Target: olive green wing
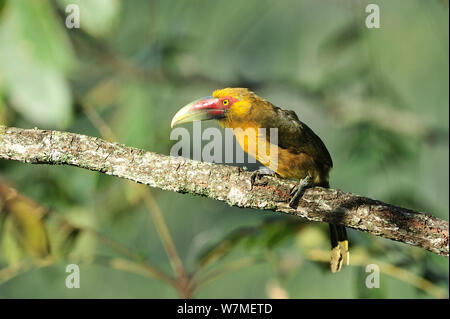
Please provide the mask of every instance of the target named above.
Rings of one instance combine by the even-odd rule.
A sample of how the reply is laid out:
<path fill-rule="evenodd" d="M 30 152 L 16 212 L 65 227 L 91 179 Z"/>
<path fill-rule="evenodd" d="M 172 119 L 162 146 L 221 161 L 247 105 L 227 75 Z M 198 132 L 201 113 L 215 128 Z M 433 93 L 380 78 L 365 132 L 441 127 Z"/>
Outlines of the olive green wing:
<path fill-rule="evenodd" d="M 299 120 L 295 112 L 290 110 L 284 110 L 274 106 L 273 109 L 273 114 L 267 124 L 268 127 L 278 128 L 278 146 L 299 153 L 303 152 L 311 156 L 318 162 L 325 166 L 332 167 L 333 165 L 331 157 L 323 141 L 304 123 Z"/>

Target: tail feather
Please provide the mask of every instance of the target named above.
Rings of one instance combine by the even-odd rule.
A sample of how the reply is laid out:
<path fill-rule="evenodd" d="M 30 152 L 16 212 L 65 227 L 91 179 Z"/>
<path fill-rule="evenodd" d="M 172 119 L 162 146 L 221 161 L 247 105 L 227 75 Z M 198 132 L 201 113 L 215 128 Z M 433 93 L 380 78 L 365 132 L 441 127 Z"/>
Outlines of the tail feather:
<path fill-rule="evenodd" d="M 349 249 L 348 244 L 348 240 L 345 226 L 333 224 L 329 224 L 330 231 L 331 247 L 331 257 L 330 264 L 332 273 L 339 272 L 341 269 L 343 264 L 349 265 L 350 261 Z M 331 187 L 330 186 L 328 180 L 325 180 L 320 186 L 327 188 Z"/>
<path fill-rule="evenodd" d="M 330 262 L 331 270 L 333 273 L 338 272 L 341 270 L 342 264 L 342 260 L 343 260 L 338 239 L 338 235 L 337 226 L 334 224 L 329 224 L 330 231 L 331 247 L 331 258 Z"/>
<path fill-rule="evenodd" d="M 343 260 L 343 264 L 348 265 L 349 265 L 350 261 L 350 258 L 348 246 L 348 240 L 347 236 L 346 229 L 344 226 L 338 225 L 335 227 L 337 228 L 338 236 L 338 242 L 342 255 Z"/>
<path fill-rule="evenodd" d="M 345 226 L 337 225 L 333 224 L 329 224 L 330 230 L 331 248 L 332 246 L 331 255 L 331 259 L 330 264 L 332 273 L 339 272 L 341 269 L 343 264 L 348 265 L 350 260 L 348 246 L 348 241 Z"/>

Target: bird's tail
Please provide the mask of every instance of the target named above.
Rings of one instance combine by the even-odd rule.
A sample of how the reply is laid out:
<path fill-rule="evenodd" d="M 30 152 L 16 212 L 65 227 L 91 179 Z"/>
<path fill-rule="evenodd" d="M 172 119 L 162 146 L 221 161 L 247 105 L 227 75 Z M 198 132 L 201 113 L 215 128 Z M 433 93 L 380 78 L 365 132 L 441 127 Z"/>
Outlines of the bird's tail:
<path fill-rule="evenodd" d="M 350 258 L 348 246 L 348 240 L 345 226 L 333 224 L 329 224 L 330 231 L 331 247 L 331 259 L 330 264 L 332 273 L 339 272 L 341 269 L 343 264 L 349 265 Z M 327 182 L 321 186 L 324 187 L 329 188 L 329 183 Z"/>
<path fill-rule="evenodd" d="M 345 226 L 333 224 L 329 224 L 330 231 L 331 245 L 332 246 L 331 253 L 331 262 L 330 260 L 331 270 L 333 273 L 341 271 L 342 264 L 349 265 L 349 261 L 350 257 L 349 258 L 348 241 Z"/>

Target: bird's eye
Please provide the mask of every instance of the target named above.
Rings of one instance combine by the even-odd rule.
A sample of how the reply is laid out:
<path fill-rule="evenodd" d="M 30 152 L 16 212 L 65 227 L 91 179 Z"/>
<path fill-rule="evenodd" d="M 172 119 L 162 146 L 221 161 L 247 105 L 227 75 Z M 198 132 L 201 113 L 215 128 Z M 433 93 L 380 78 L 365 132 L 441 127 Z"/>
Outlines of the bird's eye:
<path fill-rule="evenodd" d="M 226 99 L 222 101 L 222 103 L 225 107 L 226 106 L 229 104 L 229 100 L 227 99 Z"/>

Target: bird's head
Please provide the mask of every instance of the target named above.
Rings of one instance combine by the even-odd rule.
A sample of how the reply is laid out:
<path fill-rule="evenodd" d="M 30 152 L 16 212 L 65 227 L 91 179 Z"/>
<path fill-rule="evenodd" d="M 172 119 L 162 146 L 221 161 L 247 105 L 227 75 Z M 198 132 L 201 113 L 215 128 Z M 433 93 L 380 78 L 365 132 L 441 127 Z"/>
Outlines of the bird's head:
<path fill-rule="evenodd" d="M 221 125 L 227 127 L 235 127 L 241 123 L 251 118 L 252 112 L 260 103 L 255 103 L 258 101 L 265 103 L 269 103 L 260 98 L 246 88 L 227 88 L 214 91 L 212 96 L 206 97 L 194 101 L 181 108 L 172 119 L 171 128 L 179 124 L 192 122 L 198 120 L 205 120 L 214 119 L 218 120 Z"/>

